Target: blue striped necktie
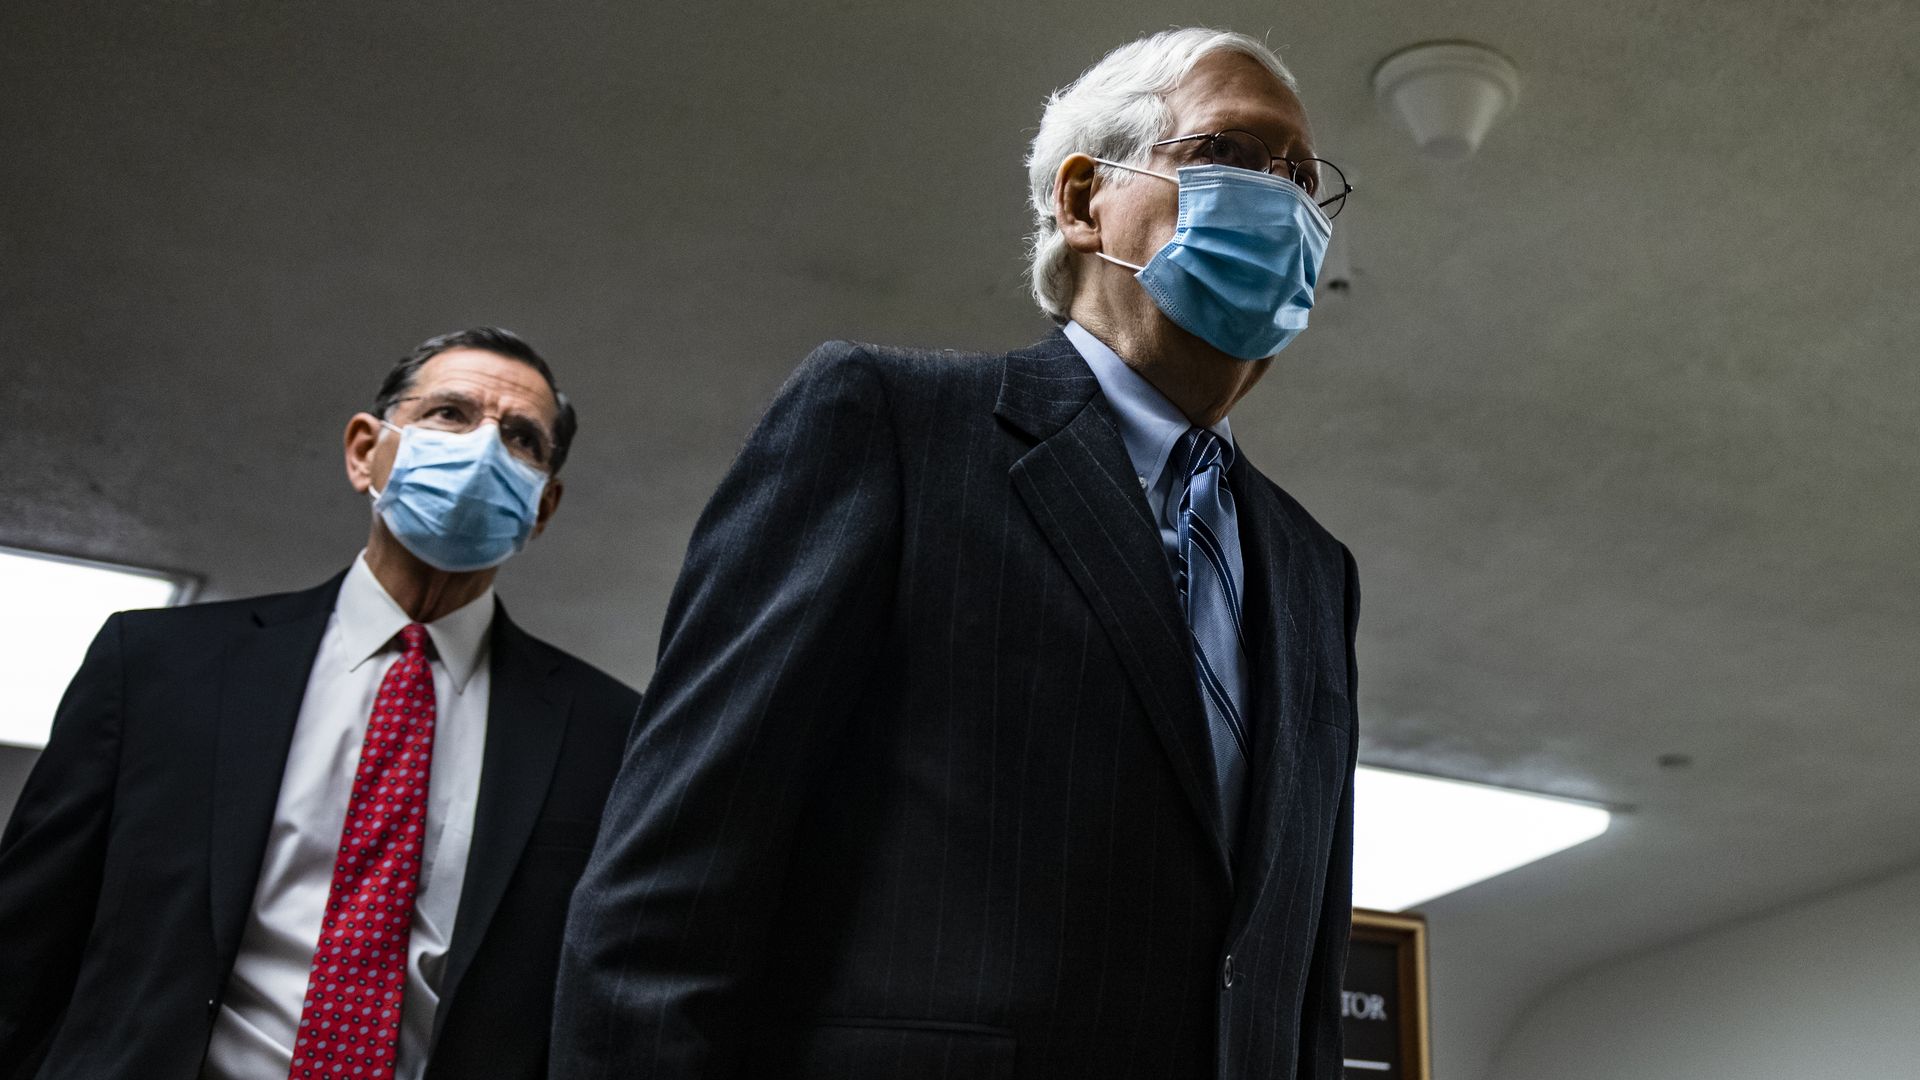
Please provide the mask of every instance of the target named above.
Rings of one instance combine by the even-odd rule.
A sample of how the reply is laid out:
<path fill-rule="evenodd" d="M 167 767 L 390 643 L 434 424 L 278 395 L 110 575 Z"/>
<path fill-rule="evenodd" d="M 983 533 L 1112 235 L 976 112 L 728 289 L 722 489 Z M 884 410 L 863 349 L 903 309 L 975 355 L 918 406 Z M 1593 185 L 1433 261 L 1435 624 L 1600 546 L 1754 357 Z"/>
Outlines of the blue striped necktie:
<path fill-rule="evenodd" d="M 1176 569 L 1182 605 L 1189 625 L 1191 649 L 1208 724 L 1208 734 L 1229 854 L 1235 850 L 1247 782 L 1250 741 L 1246 724 L 1249 672 L 1237 576 L 1243 567 L 1234 501 L 1225 478 L 1233 452 L 1217 434 L 1197 427 L 1183 436 L 1172 458 L 1174 464 L 1184 464 L 1185 488 L 1179 502 L 1176 530 L 1179 565 Z"/>

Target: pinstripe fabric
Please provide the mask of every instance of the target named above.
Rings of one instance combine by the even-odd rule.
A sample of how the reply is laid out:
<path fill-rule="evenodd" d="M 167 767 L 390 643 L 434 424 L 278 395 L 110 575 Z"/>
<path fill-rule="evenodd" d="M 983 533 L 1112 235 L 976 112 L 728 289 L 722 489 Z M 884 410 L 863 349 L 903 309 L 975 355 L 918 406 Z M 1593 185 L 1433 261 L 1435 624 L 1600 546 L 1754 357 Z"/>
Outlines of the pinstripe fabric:
<path fill-rule="evenodd" d="M 1223 829 L 1232 850 L 1239 836 L 1251 750 L 1247 725 L 1248 663 L 1237 570 L 1242 566 L 1238 520 L 1225 476 L 1232 455 L 1224 440 L 1210 431 L 1194 427 L 1180 442 L 1173 456 L 1186 480 L 1177 511 L 1176 583 L 1190 631 L 1194 665 L 1206 720 Z"/>
<path fill-rule="evenodd" d="M 1060 336 L 1001 358 L 828 344 L 807 360 L 780 393 L 701 517 L 667 615 L 656 672 L 569 921 L 553 1043 L 555 1077 L 1288 1077 L 1338 1078 L 1338 986 L 1347 926 L 1346 783 L 1353 762 L 1349 574 L 1340 545 L 1241 460 L 1229 474 L 1242 500 L 1249 593 L 1255 727 L 1246 838 L 1229 860 L 1183 617 L 1160 541 L 1094 378 Z M 1227 954 L 1243 974 L 1224 987 Z"/>

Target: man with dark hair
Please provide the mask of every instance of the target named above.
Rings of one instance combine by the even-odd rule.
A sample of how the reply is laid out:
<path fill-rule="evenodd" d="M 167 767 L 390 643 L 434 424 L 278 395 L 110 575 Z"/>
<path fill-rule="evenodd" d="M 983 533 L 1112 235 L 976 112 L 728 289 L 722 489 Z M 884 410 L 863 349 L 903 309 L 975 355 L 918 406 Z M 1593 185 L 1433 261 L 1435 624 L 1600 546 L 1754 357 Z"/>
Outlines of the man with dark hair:
<path fill-rule="evenodd" d="M 373 500 L 368 545 L 347 571 L 308 591 L 111 617 L 99 634 L 59 708 L 50 738 L 0 843 L 0 1077 L 167 1080 L 515 1078 L 544 1076 L 554 977 L 566 900 L 582 870 L 639 696 L 621 683 L 518 629 L 492 595 L 497 569 L 551 521 L 576 420 L 545 359 L 511 332 L 485 326 L 431 339 L 394 366 L 372 411 L 350 419 L 343 438 L 348 482 Z"/>
<path fill-rule="evenodd" d="M 481 326 L 441 335 L 425 341 L 395 365 L 384 379 L 375 399 L 373 415 L 384 419 L 402 396 L 409 393 L 419 372 L 434 357 L 453 350 L 475 350 L 513 359 L 533 368 L 544 380 L 557 407 L 552 427 L 553 454 L 547 471 L 557 475 L 564 463 L 577 427 L 576 413 L 568 397 L 560 391 L 547 361 L 524 340 L 509 330 L 497 327 Z"/>

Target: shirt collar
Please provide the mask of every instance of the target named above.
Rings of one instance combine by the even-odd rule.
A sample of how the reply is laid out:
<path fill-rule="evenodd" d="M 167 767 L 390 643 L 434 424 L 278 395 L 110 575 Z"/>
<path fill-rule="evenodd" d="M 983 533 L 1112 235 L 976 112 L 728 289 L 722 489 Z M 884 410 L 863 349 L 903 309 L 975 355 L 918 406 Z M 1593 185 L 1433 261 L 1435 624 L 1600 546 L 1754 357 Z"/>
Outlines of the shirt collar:
<path fill-rule="evenodd" d="M 1194 426 L 1175 405 L 1104 343 L 1076 322 L 1068 321 L 1063 331 L 1091 369 L 1104 395 L 1113 407 L 1130 460 L 1144 490 L 1153 490 L 1179 440 Z M 1229 421 L 1224 417 L 1210 429 L 1223 439 L 1230 451 L 1234 446 Z"/>
<path fill-rule="evenodd" d="M 350 662 L 349 670 L 355 670 L 381 654 L 405 626 L 414 621 L 377 580 L 362 552 L 348 571 L 336 600 L 335 613 Z M 483 658 L 495 609 L 491 586 L 482 595 L 457 610 L 425 625 L 437 656 L 457 692 L 462 691 Z"/>

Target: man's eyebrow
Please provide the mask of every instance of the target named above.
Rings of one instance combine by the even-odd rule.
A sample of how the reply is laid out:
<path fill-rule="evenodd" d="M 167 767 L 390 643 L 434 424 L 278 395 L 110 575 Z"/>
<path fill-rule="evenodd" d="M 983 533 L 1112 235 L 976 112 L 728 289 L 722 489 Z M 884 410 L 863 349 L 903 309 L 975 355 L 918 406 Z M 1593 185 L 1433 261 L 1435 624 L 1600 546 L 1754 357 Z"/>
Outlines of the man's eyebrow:
<path fill-rule="evenodd" d="M 548 423 L 533 415 L 516 410 L 511 410 L 502 414 L 500 421 L 503 425 L 512 424 L 522 424 L 531 426 L 544 433 L 549 433 L 551 429 Z"/>
<path fill-rule="evenodd" d="M 1310 129 L 1285 119 L 1259 120 L 1233 120 L 1223 116 L 1211 115 L 1204 120 L 1195 122 L 1189 129 L 1174 134 L 1179 135 L 1186 134 L 1215 133 L 1226 130 L 1241 130 L 1253 135 L 1269 145 L 1270 149 L 1291 154 L 1294 149 L 1310 149 L 1312 140 Z M 1268 135 L 1284 136 L 1279 143 L 1269 139 Z"/>
<path fill-rule="evenodd" d="M 499 421 L 502 425 L 517 424 L 529 425 L 550 436 L 554 426 L 536 414 L 519 408 L 510 407 L 501 411 Z"/>
<path fill-rule="evenodd" d="M 1307 131 L 1290 123 L 1280 123 L 1270 129 L 1273 133 L 1283 134 L 1284 138 L 1278 143 L 1269 143 L 1273 150 L 1287 157 L 1303 157 L 1312 155 L 1311 139 Z"/>
<path fill-rule="evenodd" d="M 477 399 L 471 395 L 463 391 L 443 389 L 411 395 L 423 403 L 456 403 L 470 405 L 477 405 Z"/>
<path fill-rule="evenodd" d="M 438 390 L 406 397 L 417 400 L 423 409 L 445 404 L 458 405 L 474 411 L 483 411 L 479 398 L 467 392 L 458 390 Z M 551 431 L 551 425 L 534 413 L 517 408 L 509 408 L 500 414 L 501 423 L 520 423 L 531 424 L 544 432 Z"/>

